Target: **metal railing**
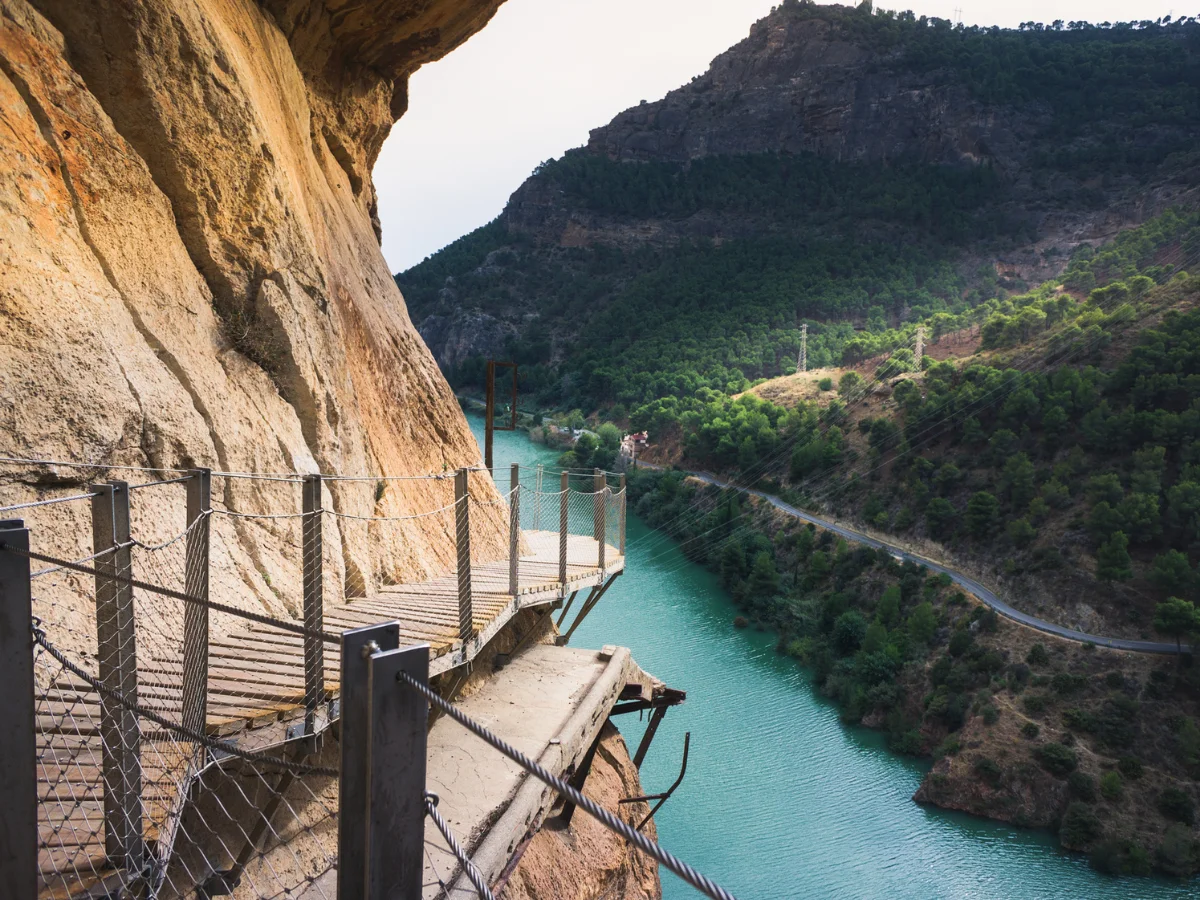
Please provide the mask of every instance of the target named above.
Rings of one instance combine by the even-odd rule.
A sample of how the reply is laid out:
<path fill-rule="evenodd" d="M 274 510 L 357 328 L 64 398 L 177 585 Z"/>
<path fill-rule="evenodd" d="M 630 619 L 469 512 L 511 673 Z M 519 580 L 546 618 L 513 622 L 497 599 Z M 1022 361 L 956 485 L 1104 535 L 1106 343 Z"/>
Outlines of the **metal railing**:
<path fill-rule="evenodd" d="M 509 595 L 511 607 L 562 600 L 582 584 L 593 586 L 582 613 L 599 599 L 624 551 L 624 477 L 560 475 L 558 492 L 541 491 L 514 465 L 507 494 L 498 494 L 478 467 L 424 479 L 430 508 L 388 515 L 386 482 L 313 476 L 218 474 L 202 468 L 141 483 L 114 481 L 90 484 L 86 491 L 0 507 L 0 667 L 16 711 L 7 721 L 30 726 L 0 729 L 0 835 L 18 835 L 11 880 L 1 852 L 0 883 L 15 885 L 13 897 L 69 897 L 102 890 L 140 897 L 237 894 L 265 897 L 312 889 L 318 897 L 336 877 L 337 854 L 322 848 L 325 834 L 339 825 L 338 804 L 322 794 L 320 779 L 336 775 L 316 738 L 346 709 L 348 684 L 342 679 L 332 695 L 331 652 L 344 628 L 328 625 L 330 613 L 411 584 L 392 577 L 404 528 L 419 519 L 421 532 L 444 537 L 451 548 L 417 585 L 453 583 L 458 649 L 451 653 L 455 665 L 471 660 L 490 636 L 477 614 L 478 595 Z M 237 594 L 213 599 L 214 556 L 234 552 L 227 543 L 213 548 L 217 518 L 228 531 L 263 529 L 263 542 L 289 551 L 259 558 L 262 604 Z M 345 499 L 355 491 L 373 492 L 367 515 Z M 11 514 L 37 515 L 50 506 L 54 517 L 31 528 Z M 252 488 L 254 512 L 229 507 Z M 238 479 L 224 490 L 214 505 L 214 479 Z"/>

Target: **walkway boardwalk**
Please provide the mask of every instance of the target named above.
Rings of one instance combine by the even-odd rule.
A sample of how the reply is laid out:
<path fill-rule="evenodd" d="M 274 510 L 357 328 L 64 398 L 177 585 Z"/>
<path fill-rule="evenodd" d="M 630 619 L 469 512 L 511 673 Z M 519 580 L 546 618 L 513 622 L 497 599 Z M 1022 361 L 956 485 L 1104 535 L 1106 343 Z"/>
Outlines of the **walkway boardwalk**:
<path fill-rule="evenodd" d="M 130 614 L 128 637 L 116 641 L 136 647 L 135 675 L 137 708 L 119 742 L 112 737 L 122 711 L 111 698 L 104 703 L 96 686 L 43 649 L 35 653 L 38 774 L 39 897 L 68 898 L 122 884 L 130 867 L 114 864 L 112 798 L 105 795 L 120 742 L 131 742 L 135 783 L 121 786 L 141 821 L 132 840 L 165 867 L 180 836 L 193 784 L 205 769 L 220 764 L 221 756 L 155 724 L 149 713 L 173 723 L 187 722 L 187 605 L 143 587 L 125 587 Z M 368 596 L 323 603 L 316 630 L 330 636 L 369 625 L 398 621 L 401 644 L 429 644 L 431 677 L 466 665 L 523 609 L 553 610 L 589 588 L 594 601 L 623 569 L 624 494 L 605 487 L 592 494 L 570 491 L 585 512 L 572 517 L 566 532 L 520 529 L 518 558 L 471 563 L 464 585 L 456 570 L 425 582 L 375 586 Z M 305 657 L 313 651 L 313 638 L 269 624 L 214 612 L 222 620 L 206 640 L 205 734 L 251 752 L 280 746 L 328 727 L 338 716 L 341 662 L 339 644 L 322 640 L 323 685 L 306 681 Z M 148 580 L 134 555 L 130 577 Z M 94 667 L 83 658 L 74 666 L 84 672 Z M 173 540 L 174 551 L 183 553 L 182 539 L 190 534 Z M 101 658 L 105 654 L 103 626 L 99 636 Z M 469 607 L 470 637 L 465 636 Z M 314 713 L 312 697 L 321 697 Z"/>

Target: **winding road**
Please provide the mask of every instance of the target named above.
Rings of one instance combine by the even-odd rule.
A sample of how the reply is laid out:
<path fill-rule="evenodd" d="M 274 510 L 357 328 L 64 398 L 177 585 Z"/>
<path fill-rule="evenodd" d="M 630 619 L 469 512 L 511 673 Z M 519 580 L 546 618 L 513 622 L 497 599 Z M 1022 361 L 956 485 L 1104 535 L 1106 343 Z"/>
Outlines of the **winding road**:
<path fill-rule="evenodd" d="M 687 470 L 680 470 L 689 475 L 714 486 L 735 490 L 764 499 L 782 512 L 830 531 L 855 542 L 890 552 L 899 559 L 911 561 L 948 576 L 999 614 L 1034 629 L 1063 638 L 1118 650 L 1175 655 L 1178 651 L 1174 643 L 1135 640 L 1094 635 L 1048 622 L 1016 609 L 998 597 L 993 591 L 971 578 L 930 559 L 879 539 L 804 511 L 783 501 L 777 496 L 759 490 L 741 487 L 706 473 Z M 639 466 L 660 470 L 666 467 L 638 461 Z M 1184 652 L 1190 652 L 1188 645 L 1183 645 Z"/>

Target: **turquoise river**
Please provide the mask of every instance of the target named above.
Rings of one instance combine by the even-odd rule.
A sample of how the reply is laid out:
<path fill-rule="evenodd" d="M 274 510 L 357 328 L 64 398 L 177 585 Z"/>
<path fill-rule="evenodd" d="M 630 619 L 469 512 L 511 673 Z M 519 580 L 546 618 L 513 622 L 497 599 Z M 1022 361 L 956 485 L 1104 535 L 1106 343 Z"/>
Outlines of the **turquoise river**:
<path fill-rule="evenodd" d="M 687 691 L 687 702 L 667 713 L 641 772 L 646 792 L 662 791 L 677 777 L 685 731 L 692 732 L 687 778 L 656 818 L 660 842 L 743 900 L 758 898 L 995 898 L 1001 900 L 1044 898 L 1196 898 L 1200 884 L 1141 879 L 1114 879 L 1092 871 L 1083 857 L 1060 852 L 1052 835 L 918 805 L 910 800 L 928 765 L 888 752 L 879 734 L 841 724 L 834 708 L 818 694 L 807 671 L 775 652 L 772 635 L 733 629 L 734 606 L 715 578 L 702 567 L 687 562 L 675 546 L 629 514 L 626 570 L 572 639 L 573 647 L 628 646 L 640 665 L 671 686 Z M 513 432 L 496 434 L 495 463 L 499 473 L 515 461 L 523 466 L 552 465 L 558 454 Z M 701 896 L 664 870 L 664 897 L 672 900 Z M 633 748 L 644 726 L 635 714 L 615 720 Z M 471 426 L 482 441 L 482 418 L 470 416 Z"/>

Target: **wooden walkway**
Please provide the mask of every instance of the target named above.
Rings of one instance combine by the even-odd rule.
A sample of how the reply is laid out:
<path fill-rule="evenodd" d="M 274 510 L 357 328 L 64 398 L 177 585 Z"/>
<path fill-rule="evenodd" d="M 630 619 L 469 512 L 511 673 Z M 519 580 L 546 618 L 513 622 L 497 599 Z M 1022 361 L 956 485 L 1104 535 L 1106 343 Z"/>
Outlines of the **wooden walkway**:
<path fill-rule="evenodd" d="M 555 604 L 579 590 L 597 586 L 624 569 L 624 559 L 613 545 L 606 545 L 604 570 L 597 567 L 599 543 L 592 537 L 568 535 L 566 584 L 559 581 L 558 532 L 522 532 L 529 554 L 520 558 L 518 594 L 509 593 L 509 560 L 472 565 L 472 612 L 476 636 L 464 646 L 459 637 L 458 581 L 454 573 L 427 582 L 384 587 L 373 596 L 325 606 L 324 631 L 335 632 L 391 621 L 400 622 L 401 641 L 430 644 L 431 677 L 470 661 L 520 609 Z M 99 696 L 87 685 L 65 671 L 51 686 L 38 706 L 39 897 L 64 898 L 79 895 L 116 876 L 105 857 Z M 288 722 L 304 721 L 303 638 L 252 622 L 210 640 L 206 731 L 250 750 L 276 745 L 288 738 Z M 180 792 L 194 774 L 189 743 L 176 736 L 144 731 L 155 726 L 144 719 L 141 749 L 145 839 L 154 845 L 182 814 Z M 138 647 L 138 702 L 173 722 L 181 719 L 182 663 L 179 654 L 164 656 Z M 340 650 L 335 644 L 324 645 L 325 688 L 332 707 L 340 688 Z"/>

